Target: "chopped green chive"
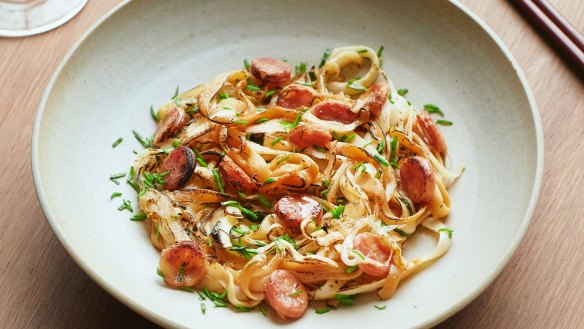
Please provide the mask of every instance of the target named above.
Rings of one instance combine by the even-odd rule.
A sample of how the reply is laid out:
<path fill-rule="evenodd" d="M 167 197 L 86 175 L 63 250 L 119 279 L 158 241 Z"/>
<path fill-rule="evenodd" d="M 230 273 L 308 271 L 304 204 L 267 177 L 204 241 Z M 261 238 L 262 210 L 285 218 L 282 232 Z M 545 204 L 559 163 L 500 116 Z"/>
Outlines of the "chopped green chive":
<path fill-rule="evenodd" d="M 261 91 L 261 88 L 259 86 L 255 85 L 251 79 L 248 79 L 247 81 L 247 85 L 246 87 L 248 90 L 256 92 Z"/>
<path fill-rule="evenodd" d="M 442 110 L 437 106 L 433 104 L 429 103 L 423 105 L 425 110 L 429 113 L 437 113 L 442 116 L 444 116 L 444 114 Z"/>
<path fill-rule="evenodd" d="M 280 137 L 275 138 L 271 143 L 271 146 L 274 146 L 282 140 L 282 138 Z"/>
<path fill-rule="evenodd" d="M 303 291 L 301 290 L 297 289 L 293 291 L 292 291 L 288 296 L 292 297 L 297 295 L 301 293 Z"/>
<path fill-rule="evenodd" d="M 179 92 L 179 86 L 177 86 L 174 94 L 172 97 L 172 99 L 174 99 L 178 96 Z"/>
<path fill-rule="evenodd" d="M 313 148 L 318 151 L 323 153 L 327 153 L 328 151 L 327 149 L 314 145 L 313 144 Z"/>
<path fill-rule="evenodd" d="M 399 235 L 403 237 L 407 237 L 411 236 L 411 233 L 408 233 L 398 228 L 395 228 L 394 231 L 399 234 Z"/>
<path fill-rule="evenodd" d="M 271 208 L 272 206 L 272 205 L 269 200 L 267 200 L 264 196 L 260 195 L 258 195 L 258 201 L 267 208 Z"/>
<path fill-rule="evenodd" d="M 355 80 L 351 79 L 348 83 L 348 87 L 355 90 L 364 91 L 367 89 Z M 354 81 L 351 81 L 352 80 Z"/>
<path fill-rule="evenodd" d="M 150 107 L 150 112 L 151 116 L 154 121 L 158 121 L 158 114 L 154 109 L 152 104 Z"/>
<path fill-rule="evenodd" d="M 235 124 L 241 124 L 245 125 L 248 124 L 248 121 L 244 120 L 236 120 L 232 122 Z"/>
<path fill-rule="evenodd" d="M 375 154 L 374 157 L 380 164 L 386 167 L 388 167 L 390 165 L 388 161 L 384 158 L 381 156 L 377 154 Z"/>
<path fill-rule="evenodd" d="M 158 276 L 159 276 L 164 279 L 165 279 L 165 277 L 164 273 L 161 272 L 159 268 L 157 268 L 156 272 Z"/>
<path fill-rule="evenodd" d="M 436 120 L 436 123 L 439 124 L 449 126 L 450 126 L 454 123 L 452 121 L 439 119 L 440 120 Z"/>
<path fill-rule="evenodd" d="M 240 312 L 249 312 L 253 309 L 240 305 L 241 304 L 238 304 L 234 305 L 235 309 Z"/>
<path fill-rule="evenodd" d="M 120 192 L 113 192 L 110 197 L 110 201 L 111 200 L 118 197 L 122 196 L 122 193 Z"/>
<path fill-rule="evenodd" d="M 255 124 L 257 124 L 262 123 L 270 120 L 267 118 L 261 118 L 257 120 L 256 119 Z"/>
<path fill-rule="evenodd" d="M 199 164 L 204 167 L 207 168 L 208 166 L 204 159 L 202 157 L 200 152 L 195 148 L 192 149 L 196 156 L 196 159 Z"/>
<path fill-rule="evenodd" d="M 148 148 L 151 146 L 152 140 L 151 138 L 145 138 L 138 133 L 137 131 L 133 130 L 132 131 L 132 132 L 135 137 L 140 143 L 144 148 Z"/>
<path fill-rule="evenodd" d="M 323 314 L 329 312 L 331 309 L 327 307 L 323 307 L 325 308 L 316 308 L 315 311 L 316 314 Z"/>
<path fill-rule="evenodd" d="M 322 181 L 326 188 L 327 186 L 327 189 L 330 185 L 330 182 L 328 180 L 324 179 Z"/>
<path fill-rule="evenodd" d="M 381 305 L 383 306 L 377 305 L 374 306 L 374 307 L 379 310 L 385 310 L 387 307 L 387 305 Z"/>
<path fill-rule="evenodd" d="M 388 96 L 388 100 L 389 100 L 391 104 L 395 104 L 394 103 L 391 92 L 390 92 Z"/>
<path fill-rule="evenodd" d="M 231 200 L 229 201 L 225 201 L 220 203 L 222 207 L 223 206 L 234 206 L 239 207 L 240 205 L 238 201 L 235 201 Z"/>
<path fill-rule="evenodd" d="M 276 162 L 276 164 L 280 164 L 284 162 L 289 159 L 289 155 L 288 157 L 287 155 L 283 157 Z"/>
<path fill-rule="evenodd" d="M 407 89 L 398 89 L 397 91 L 398 95 L 403 96 L 404 96 L 410 91 Z"/>
<path fill-rule="evenodd" d="M 221 177 L 217 169 L 213 169 L 212 171 L 216 182 L 218 186 L 219 190 L 221 193 L 225 193 L 225 191 L 222 182 Z"/>
<path fill-rule="evenodd" d="M 400 196 L 396 196 L 399 201 L 405 204 L 405 205 L 407 209 L 410 214 L 414 214 L 413 208 L 412 208 L 410 203 L 409 203 L 407 199 L 403 198 L 400 194 Z"/>
<path fill-rule="evenodd" d="M 351 133 L 351 134 L 347 136 L 345 141 L 348 143 L 349 142 L 357 136 L 356 133 Z"/>
<path fill-rule="evenodd" d="M 398 168 L 397 163 L 397 141 L 398 143 L 397 135 L 396 137 L 395 135 L 390 143 L 390 159 L 391 159 L 390 163 L 393 168 Z"/>
<path fill-rule="evenodd" d="M 173 148 L 177 148 L 181 145 L 181 141 L 179 140 L 174 140 L 172 144 Z"/>
<path fill-rule="evenodd" d="M 377 151 L 378 153 L 382 153 L 384 148 L 385 148 L 385 141 L 383 140 L 378 144 L 377 149 Z"/>
<path fill-rule="evenodd" d="M 203 302 L 202 301 L 200 305 L 202 314 L 206 314 L 206 304 Z"/>
<path fill-rule="evenodd" d="M 143 221 L 147 219 L 147 218 L 146 214 L 142 213 L 138 214 L 137 214 L 130 218 L 131 221 Z"/>
<path fill-rule="evenodd" d="M 377 56 L 380 57 L 381 57 L 382 53 L 384 49 L 384 47 L 385 46 L 381 45 L 377 52 Z"/>
<path fill-rule="evenodd" d="M 127 211 L 133 212 L 133 207 L 132 209 L 131 201 L 127 200 L 124 199 L 122 205 L 121 204 L 118 208 L 118 211 L 129 210 Z"/>
<path fill-rule="evenodd" d="M 112 144 L 112 148 L 116 148 L 123 140 L 123 138 L 119 137 L 121 138 L 119 138 Z"/>
<path fill-rule="evenodd" d="M 346 270 L 345 268 L 345 272 L 346 274 L 350 274 L 352 273 L 356 270 L 357 266 L 349 266 Z"/>
<path fill-rule="evenodd" d="M 263 315 L 264 316 L 265 316 L 266 318 L 267 314 L 265 307 L 261 304 L 259 304 L 258 307 L 260 311 Z"/>
<path fill-rule="evenodd" d="M 246 59 L 244 59 L 243 64 L 244 62 L 244 66 L 246 70 L 249 70 L 250 66 L 250 64 L 248 60 Z"/>
<path fill-rule="evenodd" d="M 219 94 L 219 99 L 222 100 L 230 98 L 229 95 L 228 95 L 224 92 Z"/>
<path fill-rule="evenodd" d="M 340 294 L 335 294 L 334 298 L 338 300 L 341 305 L 348 306 L 352 306 L 354 305 L 354 301 L 357 297 L 357 295 L 356 294 L 352 295 Z"/>
<path fill-rule="evenodd" d="M 268 178 L 263 182 L 266 184 L 268 184 L 273 182 L 277 179 L 273 178 Z"/>
<path fill-rule="evenodd" d="M 237 193 L 239 197 L 243 199 L 247 199 L 248 197 L 245 193 L 238 191 Z"/>
<path fill-rule="evenodd" d="M 451 228 L 445 227 L 443 228 L 441 228 L 437 231 L 442 232 L 447 232 L 448 234 L 449 239 L 452 239 L 453 230 Z"/>
<path fill-rule="evenodd" d="M 353 254 L 354 253 L 358 256 L 363 260 L 365 260 L 365 256 L 358 250 L 353 250 Z"/>
<path fill-rule="evenodd" d="M 335 208 L 330 210 L 330 212 L 333 218 L 336 219 L 340 219 L 342 215 L 343 211 L 345 207 L 344 205 L 341 205 Z"/>
<path fill-rule="evenodd" d="M 362 49 L 355 51 L 360 54 L 365 53 L 368 51 L 365 49 Z"/>
<path fill-rule="evenodd" d="M 276 91 L 277 90 L 268 90 L 270 91 L 266 92 L 265 97 L 268 98 L 272 96 Z"/>
<path fill-rule="evenodd" d="M 306 68 L 307 64 L 305 62 L 301 62 L 300 64 L 295 67 L 295 71 L 296 75 L 306 72 Z"/>
<path fill-rule="evenodd" d="M 330 48 L 326 48 L 323 54 L 321 61 L 319 65 L 319 68 L 321 68 L 326 62 L 331 53 L 331 49 Z"/>

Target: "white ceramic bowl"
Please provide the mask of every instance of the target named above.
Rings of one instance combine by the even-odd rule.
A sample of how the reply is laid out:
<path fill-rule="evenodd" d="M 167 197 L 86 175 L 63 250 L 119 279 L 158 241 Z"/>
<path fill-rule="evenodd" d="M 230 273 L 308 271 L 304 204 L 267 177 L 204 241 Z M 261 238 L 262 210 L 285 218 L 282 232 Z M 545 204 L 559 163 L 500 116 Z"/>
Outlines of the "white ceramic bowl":
<path fill-rule="evenodd" d="M 454 229 L 452 249 L 433 265 L 402 284 L 383 312 L 372 307 L 380 303 L 364 297 L 355 307 L 319 315 L 309 310 L 301 320 L 287 324 L 288 328 L 328 327 L 343 328 L 396 328 L 434 325 L 456 312 L 478 295 L 499 273 L 519 243 L 531 218 L 540 186 L 543 162 L 543 136 L 535 101 L 515 60 L 491 30 L 474 15 L 457 3 L 442 1 L 257 1 L 243 3 L 226 1 L 167 1 L 139 0 L 120 5 L 91 29 L 71 51 L 53 75 L 42 100 L 35 122 L 32 145 L 33 173 L 39 198 L 51 227 L 77 263 L 98 283 L 117 298 L 146 317 L 164 326 L 199 327 L 216 324 L 226 328 L 264 328 L 279 323 L 255 313 L 236 313 L 227 309 L 209 308 L 206 315 L 201 314 L 197 295 L 165 288 L 155 274 L 159 255 L 151 245 L 143 225 L 129 221 L 130 213 L 117 211 L 120 200 L 109 201 L 112 191 L 120 191 L 133 201 L 135 194 L 127 184 L 116 186 L 108 179 L 110 174 L 127 170 L 135 157 L 131 150 L 141 148 L 130 133 L 132 128 L 146 134 L 153 131 L 154 125 L 148 111 L 150 104 L 160 105 L 169 98 L 177 85 L 183 90 L 210 79 L 217 73 L 242 67 L 242 60 L 261 56 L 286 58 L 292 63 L 304 62 L 319 63 L 324 48 L 360 44 L 375 48 L 384 44 L 384 68 L 399 88 L 409 88 L 408 98 L 418 106 L 430 102 L 440 105 L 455 125 L 443 129 L 455 168 L 463 164 L 468 167 L 461 180 L 452 188 L 453 210 L 447 224 Z M 111 144 L 121 135 L 125 141 L 113 150 Z"/>

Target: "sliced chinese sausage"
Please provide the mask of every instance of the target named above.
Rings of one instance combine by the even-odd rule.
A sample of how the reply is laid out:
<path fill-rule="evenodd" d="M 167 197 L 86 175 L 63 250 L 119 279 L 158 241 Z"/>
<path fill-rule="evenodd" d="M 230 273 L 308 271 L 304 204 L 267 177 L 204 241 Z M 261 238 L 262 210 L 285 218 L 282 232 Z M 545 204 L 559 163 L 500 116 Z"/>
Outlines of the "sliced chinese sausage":
<path fill-rule="evenodd" d="M 448 150 L 443 137 L 442 134 L 432 119 L 427 112 L 422 112 L 417 115 L 417 122 L 424 135 L 425 141 L 433 151 L 443 154 Z"/>
<path fill-rule="evenodd" d="M 323 209 L 320 203 L 305 195 L 290 195 L 282 197 L 276 204 L 275 209 L 276 213 L 280 219 L 286 223 L 290 227 L 299 227 L 302 221 L 307 218 L 313 218 L 317 223 L 322 216 Z"/>
<path fill-rule="evenodd" d="M 291 69 L 289 64 L 278 59 L 270 58 L 257 58 L 251 61 L 250 71 L 253 76 L 258 79 L 267 84 L 282 85 L 289 81 L 291 72 Z"/>
<path fill-rule="evenodd" d="M 177 288 L 184 287 L 192 287 L 206 274 L 206 261 L 205 256 L 200 247 L 191 241 L 186 240 L 173 244 L 162 251 L 159 266 L 159 270 L 164 276 L 165 283 L 169 286 Z"/>
<path fill-rule="evenodd" d="M 231 188 L 235 191 L 239 191 L 248 194 L 252 194 L 256 193 L 258 189 L 256 184 L 245 171 L 241 168 L 228 156 L 224 156 L 222 160 L 219 164 L 219 172 L 224 182 Z"/>
<path fill-rule="evenodd" d="M 281 90 L 278 94 L 278 99 L 276 105 L 286 108 L 290 109 L 294 109 L 300 107 L 310 107 L 313 101 L 316 97 L 316 92 L 312 88 L 304 86 L 290 85 Z"/>
<path fill-rule="evenodd" d="M 265 283 L 265 294 L 269 303 L 281 318 L 286 319 L 293 319 L 300 318 L 304 313 L 308 305 L 308 295 L 304 286 L 293 274 L 285 270 L 276 270 L 269 275 Z"/>
<path fill-rule="evenodd" d="M 153 140 L 153 146 L 160 146 L 161 143 L 174 136 L 184 128 L 189 121 L 189 117 L 183 109 L 175 106 L 171 106 L 167 111 L 163 118 L 159 118 L 156 131 Z"/>
<path fill-rule="evenodd" d="M 353 242 L 356 249 L 361 252 L 365 256 L 376 261 L 387 265 L 382 267 L 372 264 L 359 264 L 359 268 L 364 272 L 372 276 L 383 276 L 388 274 L 389 268 L 388 262 L 392 254 L 392 249 L 389 243 L 389 241 L 376 234 L 369 232 L 359 233 L 355 238 Z"/>
<path fill-rule="evenodd" d="M 433 170 L 429 162 L 424 158 L 417 156 L 412 156 L 404 160 L 400 167 L 400 179 L 402 188 L 409 198 L 417 204 L 424 203 L 428 203 L 431 199 L 435 189 L 435 184 L 436 184 Z"/>
<path fill-rule="evenodd" d="M 389 92 L 388 86 L 386 84 L 378 83 L 373 83 L 365 93 L 360 96 L 357 102 L 361 101 L 364 105 L 361 107 L 373 114 L 373 116 L 378 117 L 384 104 L 387 99 Z"/>
<path fill-rule="evenodd" d="M 324 120 L 340 122 L 346 124 L 352 123 L 358 116 L 358 114 L 351 111 L 351 107 L 345 103 L 341 101 L 333 100 L 326 100 L 315 105 L 311 110 L 312 114 L 313 114 L 320 119 Z"/>
<path fill-rule="evenodd" d="M 298 147 L 303 148 L 310 147 L 314 145 L 325 148 L 326 144 L 332 140 L 332 135 L 326 129 L 315 124 L 307 124 L 298 126 L 291 130 L 289 134 L 289 141 Z"/>
<path fill-rule="evenodd" d="M 162 164 L 158 169 L 159 173 L 169 172 L 163 178 L 165 182 L 161 187 L 162 189 L 173 190 L 181 188 L 191 177 L 195 169 L 195 156 L 190 148 L 183 146 L 172 151 L 165 159 Z"/>

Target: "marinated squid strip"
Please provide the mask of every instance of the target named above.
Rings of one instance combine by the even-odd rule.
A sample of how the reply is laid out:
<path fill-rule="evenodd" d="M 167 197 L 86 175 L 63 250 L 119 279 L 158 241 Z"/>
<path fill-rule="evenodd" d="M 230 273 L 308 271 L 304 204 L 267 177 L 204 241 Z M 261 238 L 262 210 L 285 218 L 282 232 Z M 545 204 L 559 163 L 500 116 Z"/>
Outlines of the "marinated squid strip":
<path fill-rule="evenodd" d="M 214 292 L 222 298 L 217 303 L 227 303 L 239 308 L 252 308 L 266 300 L 283 319 L 302 317 L 309 300 L 323 300 L 338 307 L 337 295 L 377 292 L 380 299 L 390 298 L 402 279 L 428 266 L 448 250 L 452 233 L 443 223 L 452 206 L 447 189 L 463 173 L 449 171 L 449 155 L 446 146 L 439 143 L 440 132 L 431 119 L 400 95 L 385 72 L 376 53 L 368 47 L 354 46 L 334 49 L 320 68 L 314 66 L 292 74 L 290 64 L 276 59 L 254 58 L 249 68 L 220 74 L 210 82 L 182 93 L 159 108 L 155 143 L 137 157 L 132 178 L 140 192 L 139 205 L 146 215 L 153 245 L 161 250 L 161 266 L 168 275 L 164 281 L 171 287 L 193 287 Z M 400 251 L 421 226 L 437 233 L 438 239 L 435 249 L 426 256 L 411 260 L 404 258 Z"/>

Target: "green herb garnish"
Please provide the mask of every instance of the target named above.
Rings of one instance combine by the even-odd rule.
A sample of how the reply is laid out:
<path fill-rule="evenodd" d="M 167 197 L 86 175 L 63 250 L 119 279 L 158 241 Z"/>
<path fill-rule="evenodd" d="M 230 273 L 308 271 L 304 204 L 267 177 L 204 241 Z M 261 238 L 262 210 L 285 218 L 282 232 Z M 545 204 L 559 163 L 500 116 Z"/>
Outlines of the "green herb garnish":
<path fill-rule="evenodd" d="M 332 217 L 332 218 L 336 219 L 340 219 L 344 210 L 345 206 L 343 205 L 341 205 L 335 208 L 330 210 Z"/>
<path fill-rule="evenodd" d="M 271 143 L 271 146 L 274 146 L 282 140 L 282 138 L 280 137 L 275 138 Z"/>
<path fill-rule="evenodd" d="M 453 230 L 451 228 L 445 227 L 443 228 L 441 228 L 437 231 L 442 232 L 447 232 L 448 234 L 449 239 L 452 239 Z"/>
<path fill-rule="evenodd" d="M 289 155 L 288 157 L 287 155 L 283 157 L 276 162 L 276 164 L 280 164 L 284 162 L 289 159 Z"/>
<path fill-rule="evenodd" d="M 303 292 L 301 291 L 303 290 L 296 289 L 290 293 L 289 294 L 288 296 L 292 297 L 297 295 Z"/>
<path fill-rule="evenodd" d="M 121 137 L 119 138 L 112 144 L 112 148 L 114 148 L 118 146 L 123 140 L 123 138 Z"/>
<path fill-rule="evenodd" d="M 221 193 L 225 193 L 225 191 L 222 182 L 221 177 L 217 169 L 213 169 L 212 171 L 216 182 L 218 186 L 219 190 Z"/>
<path fill-rule="evenodd" d="M 123 204 L 118 207 L 118 211 L 129 210 L 127 211 L 133 212 L 133 207 L 132 209 L 131 201 L 123 199 L 122 203 Z"/>
<path fill-rule="evenodd" d="M 247 125 L 248 123 L 248 121 L 244 120 L 237 120 L 233 121 L 234 124 L 238 124 Z"/>
<path fill-rule="evenodd" d="M 267 208 L 271 208 L 272 206 L 272 205 L 269 200 L 267 200 L 264 196 L 260 195 L 257 196 L 259 202 Z"/>
<path fill-rule="evenodd" d="M 374 306 L 374 307 L 379 310 L 385 310 L 387 307 L 387 305 L 381 305 L 383 306 L 377 305 Z"/>
<path fill-rule="evenodd" d="M 377 52 L 377 56 L 380 57 L 381 57 L 382 53 L 384 49 L 384 47 L 385 46 L 381 45 Z"/>
<path fill-rule="evenodd" d="M 273 178 L 267 178 L 264 182 L 264 184 L 268 184 L 273 182 L 277 179 Z"/>
<path fill-rule="evenodd" d="M 261 118 L 257 120 L 256 119 L 255 124 L 257 124 L 262 123 L 270 120 L 267 118 Z"/>
<path fill-rule="evenodd" d="M 159 276 L 164 279 L 165 279 L 165 277 L 164 273 L 161 272 L 159 268 L 157 268 L 156 272 L 158 276 Z"/>
<path fill-rule="evenodd" d="M 327 149 L 320 147 L 316 145 L 311 146 L 316 150 L 323 153 L 327 153 L 328 151 Z"/>
<path fill-rule="evenodd" d="M 330 48 L 326 48 L 324 53 L 323 54 L 320 64 L 319 63 L 319 68 L 321 68 L 326 62 L 331 53 L 331 49 Z"/>
<path fill-rule="evenodd" d="M 244 62 L 244 66 L 246 70 L 249 70 L 250 66 L 250 64 L 248 60 L 246 59 L 244 59 L 243 64 Z"/>
<path fill-rule="evenodd" d="M 397 163 L 397 143 L 398 141 L 397 136 L 394 136 L 391 142 L 390 143 L 390 163 L 392 167 L 397 169 L 398 168 Z"/>
<path fill-rule="evenodd" d="M 408 233 L 398 228 L 395 228 L 394 231 L 399 234 L 399 235 L 403 237 L 407 237 L 411 236 L 411 233 Z"/>
<path fill-rule="evenodd" d="M 435 121 L 437 122 L 435 123 L 447 126 L 451 126 L 453 123 L 452 121 L 440 119 Z"/>
<path fill-rule="evenodd" d="M 316 314 L 323 314 L 329 312 L 331 309 L 327 307 L 323 307 L 325 308 L 316 308 L 315 311 Z"/>
<path fill-rule="evenodd" d="M 295 67 L 295 71 L 296 75 L 306 72 L 306 68 L 307 64 L 305 62 L 301 62 L 300 64 Z"/>
<path fill-rule="evenodd" d="M 444 116 L 444 114 L 442 110 L 437 106 L 433 104 L 429 103 L 423 105 L 425 110 L 429 113 L 437 113 L 442 116 Z"/>
<path fill-rule="evenodd" d="M 352 273 L 356 270 L 357 266 L 349 266 L 346 270 L 345 268 L 345 272 L 346 274 L 350 274 Z"/>
<path fill-rule="evenodd" d="M 386 167 L 388 167 L 390 165 L 388 161 L 384 158 L 381 156 L 377 154 L 375 154 L 374 157 L 380 164 Z"/>
<path fill-rule="evenodd" d="M 122 196 L 122 193 L 120 192 L 113 192 L 110 197 L 110 201 L 111 200 L 118 197 Z"/>
<path fill-rule="evenodd" d="M 261 91 L 261 88 L 259 86 L 255 85 L 251 79 L 248 79 L 246 89 L 251 90 L 249 91 L 257 92 Z"/>
<path fill-rule="evenodd" d="M 138 133 L 137 131 L 133 130 L 132 131 L 132 132 L 135 137 L 145 149 L 150 147 L 152 142 L 152 138 L 145 138 Z"/>
<path fill-rule="evenodd" d="M 398 89 L 397 91 L 398 95 L 403 96 L 405 96 L 408 92 L 410 90 L 406 89 Z"/>
<path fill-rule="evenodd" d="M 268 90 L 270 91 L 266 92 L 265 97 L 268 98 L 272 96 L 276 91 L 277 90 Z"/>
<path fill-rule="evenodd" d="M 147 218 L 146 214 L 142 213 L 138 214 L 137 214 L 130 218 L 131 221 L 143 221 L 147 219 Z"/>
<path fill-rule="evenodd" d="M 365 256 L 358 250 L 353 250 L 353 254 L 354 253 L 358 256 L 363 260 L 365 260 Z"/>

